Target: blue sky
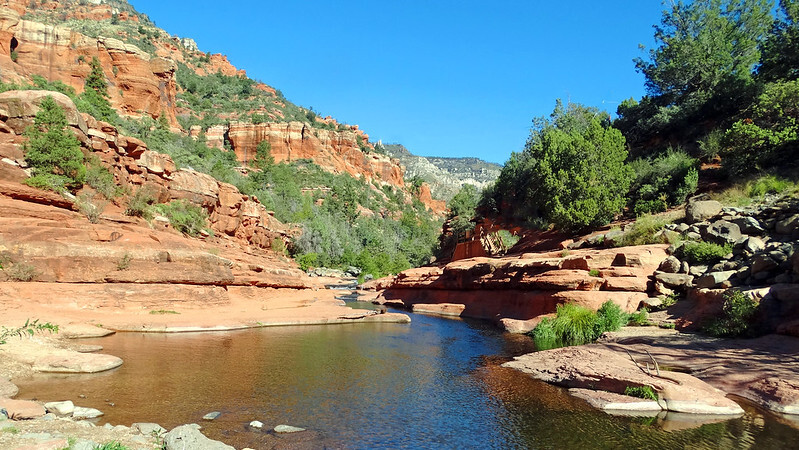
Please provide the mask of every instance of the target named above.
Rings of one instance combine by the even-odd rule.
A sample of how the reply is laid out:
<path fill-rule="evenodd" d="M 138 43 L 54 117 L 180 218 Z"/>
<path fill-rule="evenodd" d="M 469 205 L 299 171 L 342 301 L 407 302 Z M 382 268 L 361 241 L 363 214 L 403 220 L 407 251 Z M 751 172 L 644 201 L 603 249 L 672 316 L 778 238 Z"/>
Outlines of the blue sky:
<path fill-rule="evenodd" d="M 427 156 L 472 156 L 503 164 L 512 152 L 522 150 L 533 118 L 551 113 L 557 97 L 615 112 L 618 102 L 629 97 L 639 98 L 644 94 L 643 77 L 635 71 L 632 59 L 643 55 L 637 45 L 653 46 L 653 25 L 659 22 L 662 8 L 660 0 L 477 1 L 473 0 L 327 1 L 307 0 L 273 1 L 129 0 L 133 6 L 171 34 L 195 39 L 202 51 L 227 54 L 233 64 L 255 78 L 281 90 L 289 100 L 350 124 L 359 124 L 374 141 L 380 139 L 385 143 L 402 143 L 414 153 Z"/>

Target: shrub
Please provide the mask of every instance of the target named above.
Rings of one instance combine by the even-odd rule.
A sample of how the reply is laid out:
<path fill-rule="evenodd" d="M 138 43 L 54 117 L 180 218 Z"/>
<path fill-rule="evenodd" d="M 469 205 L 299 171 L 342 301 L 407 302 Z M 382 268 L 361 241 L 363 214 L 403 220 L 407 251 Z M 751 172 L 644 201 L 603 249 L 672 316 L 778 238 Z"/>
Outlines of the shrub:
<path fill-rule="evenodd" d="M 301 270 L 306 271 L 311 268 L 317 267 L 318 265 L 319 255 L 316 253 L 305 253 L 296 257 L 295 260 L 301 269 Z"/>
<path fill-rule="evenodd" d="M 82 214 L 84 214 L 91 223 L 98 223 L 103 212 L 109 201 L 102 199 L 97 199 L 95 194 L 83 193 L 77 197 L 76 204 Z"/>
<path fill-rule="evenodd" d="M 766 194 L 779 194 L 793 187 L 794 183 L 788 180 L 771 175 L 766 175 L 768 176 L 761 177 L 755 180 L 751 185 L 749 189 L 749 193 L 750 197 L 760 197 Z"/>
<path fill-rule="evenodd" d="M 691 264 L 701 264 L 705 265 L 717 262 L 730 253 L 731 249 L 729 245 L 722 246 L 717 244 L 701 241 L 703 242 L 687 242 L 680 247 L 677 252 L 680 259 L 686 260 Z"/>
<path fill-rule="evenodd" d="M 150 220 L 152 216 L 151 206 L 155 203 L 155 199 L 151 190 L 145 187 L 141 187 L 133 195 L 129 197 L 125 211 L 126 216 L 141 217 Z"/>
<path fill-rule="evenodd" d="M 648 313 L 646 309 L 641 310 L 629 315 L 628 324 L 632 326 L 645 326 L 649 324 L 648 319 L 649 318 Z"/>
<path fill-rule="evenodd" d="M 52 97 L 47 96 L 41 103 L 39 111 L 34 120 L 34 124 L 27 129 L 24 134 L 29 139 L 24 145 L 26 159 L 32 168 L 34 177 L 26 182 L 30 185 L 39 188 L 53 188 L 53 190 L 70 189 L 77 189 L 83 184 L 86 174 L 86 169 L 83 163 L 84 157 L 77 139 L 69 129 L 65 113 Z"/>
<path fill-rule="evenodd" d="M 663 243 L 663 237 L 656 236 L 657 232 L 663 229 L 667 224 L 672 222 L 671 218 L 657 215 L 645 215 L 637 218 L 633 224 L 627 228 L 622 236 L 613 243 L 618 247 Z"/>
<path fill-rule="evenodd" d="M 4 270 L 9 278 L 14 281 L 25 282 L 29 282 L 33 280 L 36 276 L 37 272 L 34 266 L 30 264 L 23 262 L 17 262 L 12 265 Z"/>
<path fill-rule="evenodd" d="M 32 320 L 28 319 L 21 327 L 10 329 L 2 326 L 2 331 L 0 331 L 0 344 L 5 344 L 7 338 L 14 336 L 21 338 L 24 336 L 33 336 L 36 332 L 47 331 L 51 333 L 58 333 L 60 327 L 49 322 L 39 323 L 39 319 Z"/>
<path fill-rule="evenodd" d="M 86 179 L 86 183 L 107 199 L 112 200 L 120 195 L 123 190 L 115 184 L 113 175 L 101 162 L 99 158 L 92 154 L 88 159 L 87 164 Z"/>
<path fill-rule="evenodd" d="M 595 269 L 592 269 L 590 270 L 589 271 L 589 276 L 594 277 L 598 277 L 602 274 L 601 273 L 599 270 Z"/>
<path fill-rule="evenodd" d="M 681 204 L 685 202 L 686 198 L 696 190 L 698 183 L 698 173 L 697 169 L 698 161 L 692 158 L 682 150 L 669 148 L 664 154 L 651 159 L 641 159 L 633 161 L 630 165 L 636 174 L 630 189 L 630 204 L 637 216 L 665 211 L 667 207 Z"/>
<path fill-rule="evenodd" d="M 120 271 L 127 270 L 130 266 L 131 261 L 131 257 L 129 253 L 125 253 L 122 257 L 118 262 L 117 265 L 117 269 Z"/>
<path fill-rule="evenodd" d="M 162 214 L 168 218 L 173 228 L 182 233 L 192 236 L 197 236 L 205 228 L 207 216 L 206 212 L 200 207 L 192 204 L 184 200 L 175 200 L 169 203 L 156 205 L 156 209 Z"/>
<path fill-rule="evenodd" d="M 648 386 L 627 386 L 624 391 L 624 395 L 645 399 L 655 400 L 656 401 L 658 400 L 658 396 L 652 387 Z"/>
<path fill-rule="evenodd" d="M 11 51 L 10 56 L 11 60 L 16 63 L 18 59 L 18 53 L 16 50 L 12 50 L 14 51 Z"/>
<path fill-rule="evenodd" d="M 724 301 L 721 316 L 712 320 L 703 327 L 704 331 L 714 336 L 721 337 L 740 337 L 742 336 L 751 337 L 755 331 L 752 323 L 759 305 L 754 298 L 738 290 L 730 289 L 723 294 Z"/>
<path fill-rule="evenodd" d="M 502 170 L 493 188 L 486 190 L 479 204 L 485 209 L 496 209 L 500 214 L 529 223 L 542 219 L 564 230 L 577 230 L 605 224 L 622 211 L 632 178 L 632 171 L 625 163 L 627 152 L 623 135 L 610 125 L 609 116 L 596 109 L 570 103 L 564 106 L 559 100 L 550 118 L 534 119 L 534 126 L 523 152 L 513 154 Z"/>
<path fill-rule="evenodd" d="M 580 345 L 594 341 L 605 332 L 616 331 L 626 324 L 629 316 L 621 310 L 619 306 L 609 300 L 603 304 L 596 313 L 584 307 L 573 304 L 558 305 L 555 319 L 544 318 L 531 333 L 535 341 L 537 349 L 541 350 L 570 345 Z"/>

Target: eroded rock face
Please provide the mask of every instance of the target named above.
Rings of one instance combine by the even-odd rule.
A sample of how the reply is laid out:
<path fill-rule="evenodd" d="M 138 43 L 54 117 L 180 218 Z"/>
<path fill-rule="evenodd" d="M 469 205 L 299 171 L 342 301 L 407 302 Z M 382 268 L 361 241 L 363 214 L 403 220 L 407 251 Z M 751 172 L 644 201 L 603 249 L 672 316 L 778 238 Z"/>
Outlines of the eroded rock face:
<path fill-rule="evenodd" d="M 271 153 L 276 162 L 312 159 L 317 165 L 336 173 L 348 173 L 355 177 L 362 175 L 369 181 L 376 180 L 399 186 L 404 186 L 403 173 L 397 161 L 376 153 L 367 153 L 361 150 L 358 140 L 367 145 L 369 139 L 353 130 L 337 131 L 315 128 L 301 122 L 252 124 L 233 122 L 227 131 L 228 137 L 239 161 L 248 162 L 255 158 L 257 144 L 265 140 L 271 144 Z M 209 131 L 209 138 L 221 131 L 224 135 L 224 130 Z"/>
<path fill-rule="evenodd" d="M 459 260 L 440 267 L 425 267 L 407 270 L 399 274 L 392 280 L 381 280 L 377 287 L 389 286 L 378 298 L 378 302 L 402 301 L 405 306 L 414 308 L 418 304 L 454 304 L 463 305 L 461 316 L 498 320 L 505 318 L 524 321 L 555 312 L 558 304 L 573 303 L 595 310 L 609 299 L 628 312 L 635 311 L 641 302 L 649 298 L 647 292 L 652 281 L 649 276 L 667 256 L 664 244 L 618 249 L 576 250 L 567 255 L 560 253 L 529 253 L 518 256 L 499 258 L 483 257 Z M 529 324 L 510 322 L 506 327 L 513 330 L 525 330 Z"/>

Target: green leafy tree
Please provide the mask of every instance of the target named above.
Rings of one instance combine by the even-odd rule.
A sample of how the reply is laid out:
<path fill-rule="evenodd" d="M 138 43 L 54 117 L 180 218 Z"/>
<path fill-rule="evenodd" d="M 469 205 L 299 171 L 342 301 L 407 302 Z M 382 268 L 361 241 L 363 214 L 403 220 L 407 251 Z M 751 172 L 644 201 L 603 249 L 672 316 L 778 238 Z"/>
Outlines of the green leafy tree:
<path fill-rule="evenodd" d="M 91 70 L 85 81 L 85 87 L 84 91 L 78 98 L 77 105 L 80 110 L 88 113 L 98 119 L 112 123 L 117 123 L 119 119 L 116 113 L 109 103 L 108 84 L 100 62 L 97 57 L 93 57 L 90 66 Z"/>
<path fill-rule="evenodd" d="M 256 152 L 255 157 L 252 162 L 252 166 L 259 169 L 263 170 L 267 170 L 271 168 L 274 164 L 274 159 L 271 153 L 271 143 L 267 140 L 263 140 L 258 143 L 256 148 Z"/>
<path fill-rule="evenodd" d="M 627 192 L 632 179 L 632 171 L 625 163 L 627 152 L 623 135 L 611 126 L 608 115 L 596 109 L 570 103 L 565 107 L 559 99 L 550 119 L 540 118 L 534 120 L 534 126 L 523 152 L 513 154 L 501 173 L 496 185 L 486 195 L 494 196 L 491 201 L 481 200 L 482 205 L 493 204 L 506 216 L 542 226 L 551 222 L 563 230 L 576 230 L 606 224 L 623 209 Z"/>
<path fill-rule="evenodd" d="M 69 129 L 65 111 L 49 96 L 42 100 L 34 120 L 34 124 L 27 129 L 24 134 L 28 139 L 24 146 L 26 159 L 33 170 L 33 177 L 25 181 L 31 186 L 59 191 L 66 189 L 76 189 L 83 185 L 86 175 L 86 168 L 84 164 L 84 156 L 80 148 L 80 143 Z"/>
<path fill-rule="evenodd" d="M 758 76 L 764 81 L 793 80 L 799 78 L 799 0 L 779 0 L 781 18 L 775 22 L 772 32 L 762 46 L 761 64 L 758 70 Z"/>

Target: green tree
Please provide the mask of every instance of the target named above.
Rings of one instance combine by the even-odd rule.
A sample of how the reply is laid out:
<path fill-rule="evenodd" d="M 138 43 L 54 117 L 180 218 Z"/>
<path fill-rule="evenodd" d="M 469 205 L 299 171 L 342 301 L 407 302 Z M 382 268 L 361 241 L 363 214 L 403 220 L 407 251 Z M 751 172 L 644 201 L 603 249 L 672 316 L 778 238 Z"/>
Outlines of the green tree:
<path fill-rule="evenodd" d="M 274 159 L 271 153 L 271 143 L 267 140 L 263 140 L 258 143 L 256 148 L 256 152 L 255 157 L 251 163 L 253 167 L 263 170 L 267 170 L 274 165 Z"/>
<path fill-rule="evenodd" d="M 33 170 L 33 177 L 26 181 L 30 186 L 54 190 L 76 189 L 83 185 L 86 174 L 86 169 L 84 165 L 84 156 L 80 148 L 80 143 L 69 129 L 65 111 L 49 96 L 42 100 L 34 120 L 34 124 L 27 129 L 24 134 L 29 140 L 23 145 L 26 153 L 25 157 Z"/>
<path fill-rule="evenodd" d="M 623 209 L 627 192 L 632 178 L 632 170 L 624 163 L 627 156 L 624 136 L 610 125 L 609 115 L 597 109 L 571 103 L 565 106 L 558 100 L 555 109 L 549 119 L 543 117 L 534 120 L 534 126 L 523 152 L 513 154 L 501 173 L 496 186 L 484 193 L 494 198 L 481 200 L 481 205 L 492 204 L 505 216 L 534 224 L 545 225 L 551 222 L 561 229 L 572 231 L 605 224 Z"/>
<path fill-rule="evenodd" d="M 765 81 L 788 80 L 794 80 L 799 78 L 799 0 L 779 0 L 781 18 L 775 22 L 772 32 L 762 46 L 761 65 L 758 69 L 758 76 Z"/>
<path fill-rule="evenodd" d="M 100 62 L 97 57 L 93 57 L 90 66 L 91 70 L 85 81 L 84 91 L 78 98 L 76 104 L 81 111 L 86 112 L 98 119 L 115 124 L 119 122 L 118 116 L 112 107 L 109 101 L 108 84 Z"/>

